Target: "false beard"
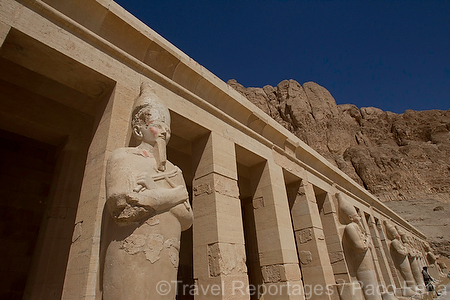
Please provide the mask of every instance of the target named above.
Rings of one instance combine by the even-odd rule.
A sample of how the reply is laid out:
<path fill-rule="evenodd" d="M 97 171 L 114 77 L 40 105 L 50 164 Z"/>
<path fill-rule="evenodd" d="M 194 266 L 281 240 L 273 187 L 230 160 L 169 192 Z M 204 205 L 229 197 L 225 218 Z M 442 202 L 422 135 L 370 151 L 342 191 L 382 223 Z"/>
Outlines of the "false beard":
<path fill-rule="evenodd" d="M 166 164 L 167 160 L 166 153 L 166 143 L 165 139 L 161 138 L 156 138 L 156 143 L 153 149 L 154 155 L 157 165 L 157 169 L 160 171 L 165 171 L 166 169 Z"/>

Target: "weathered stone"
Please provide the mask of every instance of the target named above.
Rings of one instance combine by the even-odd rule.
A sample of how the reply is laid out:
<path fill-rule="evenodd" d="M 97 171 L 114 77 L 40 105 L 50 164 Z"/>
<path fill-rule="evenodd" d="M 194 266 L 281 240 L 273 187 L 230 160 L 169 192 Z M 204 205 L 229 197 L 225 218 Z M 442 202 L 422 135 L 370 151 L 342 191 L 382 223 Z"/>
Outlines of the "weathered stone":
<path fill-rule="evenodd" d="M 260 197 L 253 199 L 252 204 L 253 202 L 253 208 L 256 209 L 263 207 L 264 207 L 264 199 L 263 197 Z"/>
<path fill-rule="evenodd" d="M 208 245 L 208 253 L 209 269 L 209 273 L 211 277 L 217 277 L 221 275 L 240 274 L 246 274 L 247 269 L 245 263 L 245 253 L 242 246 L 226 243 L 216 243 L 214 244 Z"/>
<path fill-rule="evenodd" d="M 310 251 L 298 251 L 299 258 L 302 265 L 307 265 L 312 262 L 312 255 Z"/>
<path fill-rule="evenodd" d="M 264 283 L 273 283 L 280 282 L 282 278 L 281 276 L 281 272 L 282 266 L 280 265 L 270 265 L 268 266 L 264 266 L 261 268 L 262 276 L 263 274 Z"/>
<path fill-rule="evenodd" d="M 209 183 L 203 183 L 198 185 L 193 188 L 194 194 L 196 196 L 198 196 L 206 193 L 207 194 L 211 194 L 213 191 Z"/>
<path fill-rule="evenodd" d="M 331 264 L 332 264 L 343 261 L 344 259 L 344 253 L 341 251 L 337 252 L 331 252 L 329 253 L 330 259 Z"/>
<path fill-rule="evenodd" d="M 251 87 L 252 93 L 236 82 L 231 85 L 259 107 L 264 107 L 261 103 L 264 99 L 270 103 L 277 99 L 278 110 L 264 111 L 337 166 L 347 174 L 383 200 L 394 200 L 432 197 L 436 199 L 447 199 L 450 192 L 450 138 L 450 110 L 446 111 L 433 110 L 419 112 L 408 110 L 403 114 L 395 114 L 373 107 L 358 108 L 349 104 L 336 105 L 335 101 L 326 89 L 312 82 L 307 82 L 302 86 L 294 80 L 283 80 L 276 89 L 265 87 L 258 91 Z M 340 159 L 344 156 L 345 160 Z"/>
<path fill-rule="evenodd" d="M 300 230 L 296 232 L 296 234 L 297 242 L 300 244 L 308 243 L 307 242 L 312 240 L 313 238 L 312 229 L 308 228 L 306 229 Z"/>

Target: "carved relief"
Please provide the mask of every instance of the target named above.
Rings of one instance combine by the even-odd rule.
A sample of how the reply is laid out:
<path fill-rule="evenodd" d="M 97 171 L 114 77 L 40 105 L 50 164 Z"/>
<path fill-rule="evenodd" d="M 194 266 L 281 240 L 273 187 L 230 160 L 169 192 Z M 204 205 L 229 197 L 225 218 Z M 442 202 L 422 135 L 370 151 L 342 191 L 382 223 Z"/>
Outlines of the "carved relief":
<path fill-rule="evenodd" d="M 199 196 L 203 194 L 210 194 L 214 191 L 209 183 L 202 183 L 193 187 L 193 192 L 195 196 Z"/>

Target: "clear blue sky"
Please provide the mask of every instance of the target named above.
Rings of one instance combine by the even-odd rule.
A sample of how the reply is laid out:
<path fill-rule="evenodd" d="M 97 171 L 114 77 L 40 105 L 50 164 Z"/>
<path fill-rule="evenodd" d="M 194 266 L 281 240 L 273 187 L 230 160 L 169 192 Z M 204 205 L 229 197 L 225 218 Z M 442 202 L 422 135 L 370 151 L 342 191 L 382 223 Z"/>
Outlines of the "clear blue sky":
<path fill-rule="evenodd" d="M 361 107 L 372 106 L 401 114 L 407 109 L 419 110 L 436 109 L 446 110 L 450 108 L 450 1 L 381 1 L 325 1 L 225 0 L 221 1 L 171 0 L 116 0 L 119 4 L 189 56 L 225 81 L 233 78 L 245 86 L 260 87 L 268 84 L 274 86 L 285 79 L 293 79 L 301 83 L 313 81 L 327 88 L 339 104 L 351 103 Z"/>

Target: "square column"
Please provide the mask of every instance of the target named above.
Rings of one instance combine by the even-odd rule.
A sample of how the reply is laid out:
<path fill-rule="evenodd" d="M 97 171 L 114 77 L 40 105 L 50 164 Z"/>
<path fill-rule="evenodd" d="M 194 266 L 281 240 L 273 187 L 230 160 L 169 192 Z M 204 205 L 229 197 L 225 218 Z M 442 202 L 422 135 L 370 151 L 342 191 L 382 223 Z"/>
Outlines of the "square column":
<path fill-rule="evenodd" d="M 214 133 L 210 133 L 209 135 L 193 143 L 193 155 L 195 172 L 193 183 L 193 209 L 194 213 L 193 234 L 193 254 L 194 279 L 196 284 L 195 299 L 251 299 L 246 291 L 248 284 L 241 206 L 237 181 L 237 167 L 234 143 Z M 187 291 L 178 291 L 182 293 Z"/>
<path fill-rule="evenodd" d="M 340 225 L 336 207 L 332 196 L 328 193 L 327 193 L 324 200 L 323 208 L 321 212 L 323 231 L 324 231 L 326 243 L 329 254 L 330 262 L 333 270 L 336 283 L 340 284 L 345 283 L 349 283 L 352 281 L 348 271 L 345 259 L 344 251 L 342 245 L 342 237 L 339 231 L 339 225 Z"/>
<path fill-rule="evenodd" d="M 383 249 L 382 243 L 377 229 L 377 225 L 373 216 L 371 214 L 368 221 L 368 224 L 372 238 L 375 251 L 378 257 L 378 261 L 380 264 L 381 271 L 384 278 L 385 284 L 388 291 L 393 292 L 395 291 L 395 287 L 394 280 L 392 276 L 391 272 L 388 266 L 389 263 Z"/>
<path fill-rule="evenodd" d="M 281 167 L 269 161 L 257 165 L 251 168 L 251 186 L 253 194 L 253 206 L 260 265 L 263 279 L 263 285 L 262 289 L 267 291 L 264 297 L 265 300 L 276 299 L 304 299 L 304 292 L 298 260 L 289 209 L 288 200 L 284 183 L 283 171 Z"/>
<path fill-rule="evenodd" d="M 397 272 L 396 268 L 390 253 L 390 241 L 386 238 L 381 221 L 378 221 L 376 225 L 377 229 L 378 230 L 382 248 L 385 254 L 386 259 L 388 263 L 393 280 L 393 284 L 398 288 L 402 288 L 401 280 L 398 273 Z"/>
<path fill-rule="evenodd" d="M 363 212 L 359 211 L 358 212 L 360 215 L 363 226 L 366 232 L 370 234 L 372 242 L 370 246 L 369 245 L 369 250 L 371 255 L 375 270 L 377 276 L 378 284 L 382 286 L 385 286 L 385 282 L 382 273 L 381 269 L 376 250 L 375 251 L 374 240 L 374 236 L 372 236 L 372 232 L 369 230 L 369 226 L 366 218 L 367 214 Z"/>
<path fill-rule="evenodd" d="M 298 254 L 301 264 L 301 270 L 305 286 L 313 287 L 321 287 L 325 290 L 330 287 L 335 285 L 335 279 L 333 275 L 333 270 L 331 265 L 321 220 L 315 195 L 312 184 L 308 182 L 302 182 L 293 196 L 294 200 L 291 210 L 292 219 L 297 245 Z M 336 293 L 320 295 L 316 293 L 311 293 L 310 298 L 313 300 L 334 299 L 339 296 Z"/>

